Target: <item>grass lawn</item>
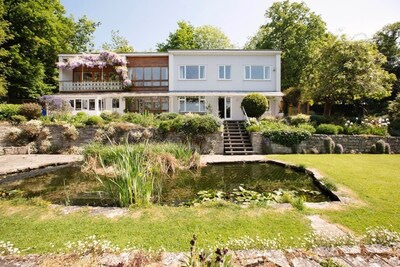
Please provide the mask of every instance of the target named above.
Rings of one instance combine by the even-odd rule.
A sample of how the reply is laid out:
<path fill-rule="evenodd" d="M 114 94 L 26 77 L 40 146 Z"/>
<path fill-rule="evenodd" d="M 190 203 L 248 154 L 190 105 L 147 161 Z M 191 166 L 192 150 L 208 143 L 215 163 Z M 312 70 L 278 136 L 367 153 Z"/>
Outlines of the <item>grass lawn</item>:
<path fill-rule="evenodd" d="M 54 252 L 65 247 L 65 242 L 82 240 L 86 237 L 94 234 L 100 239 L 106 239 L 123 247 L 129 244 L 147 248 L 158 249 L 163 247 L 168 251 L 188 251 L 190 239 L 194 233 L 198 236 L 198 242 L 199 246 L 213 245 L 217 242 L 225 242 L 229 237 L 240 238 L 247 235 L 253 237 L 258 236 L 272 240 L 279 233 L 290 241 L 290 237 L 298 238 L 312 231 L 307 220 L 299 211 L 291 210 L 283 212 L 266 208 L 241 208 L 228 206 L 223 208 L 213 207 L 191 208 L 154 207 L 129 211 L 129 215 L 116 219 L 110 219 L 100 216 L 89 215 L 85 212 L 67 215 L 62 215 L 46 207 L 39 207 L 22 205 L 14 206 L 4 200 L 0 205 L 0 240 L 10 241 L 17 247 L 21 249 L 32 248 L 26 252 L 33 253 Z M 286 245 L 296 245 L 294 242 Z"/>
<path fill-rule="evenodd" d="M 290 237 L 296 239 L 312 232 L 305 214 L 320 214 L 328 220 L 343 225 L 358 234 L 363 233 L 368 226 L 384 226 L 400 233 L 400 155 L 270 155 L 267 157 L 315 168 L 339 186 L 350 189 L 353 197 L 359 198 L 363 204 L 351 204 L 336 210 L 309 210 L 305 212 L 261 207 L 241 208 L 233 205 L 206 207 L 166 207 L 158 206 L 130 210 L 128 215 L 113 219 L 90 215 L 84 211 L 64 216 L 58 211 L 45 206 L 26 205 L 26 202 L 0 201 L 0 240 L 9 241 L 27 253 L 37 253 L 54 252 L 65 248 L 65 242 L 82 240 L 86 237 L 94 234 L 100 239 L 107 239 L 120 246 L 133 245 L 155 249 L 164 248 L 168 251 L 188 251 L 191 236 L 197 233 L 199 246 L 213 245 L 219 242 L 224 242 L 230 238 L 240 238 L 247 236 L 273 239 L 280 233 L 282 237 L 289 240 L 287 245 L 299 246 L 298 241 L 291 241 Z"/>
<path fill-rule="evenodd" d="M 361 199 L 366 205 L 355 205 L 346 209 L 329 211 L 325 210 L 314 210 L 313 213 L 318 213 L 322 214 L 329 220 L 336 223 L 344 225 L 358 234 L 364 232 L 367 227 L 374 226 L 383 226 L 398 232 L 400 232 L 400 155 L 373 155 L 369 154 L 351 155 L 346 154 L 344 155 L 272 155 L 268 157 L 298 164 L 303 164 L 307 167 L 311 167 L 319 170 L 321 174 L 327 177 L 339 186 L 345 186 L 355 193 L 355 196 Z"/>

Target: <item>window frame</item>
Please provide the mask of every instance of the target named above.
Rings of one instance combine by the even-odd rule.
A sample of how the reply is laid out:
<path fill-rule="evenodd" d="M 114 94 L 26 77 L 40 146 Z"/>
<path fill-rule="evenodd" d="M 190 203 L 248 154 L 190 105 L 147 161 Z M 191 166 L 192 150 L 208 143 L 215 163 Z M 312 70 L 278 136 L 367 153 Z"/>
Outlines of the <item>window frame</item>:
<path fill-rule="evenodd" d="M 198 113 L 206 113 L 207 109 L 206 100 L 205 96 L 181 96 L 179 97 L 178 98 L 178 112 L 181 113 L 187 113 L 191 112 Z M 189 110 L 188 112 L 187 105 L 187 98 L 196 98 L 198 102 L 197 101 L 198 110 Z M 182 104 L 183 104 L 184 110 L 182 110 L 180 109 Z"/>
<path fill-rule="evenodd" d="M 268 81 L 272 80 L 271 66 L 267 65 L 245 65 L 244 68 L 244 80 L 247 81 Z M 263 67 L 263 78 L 261 79 L 256 79 L 252 77 L 252 68 L 255 67 Z M 246 77 L 246 68 L 249 68 L 249 78 Z M 266 75 L 267 74 L 269 75 Z"/>
<path fill-rule="evenodd" d="M 181 65 L 180 64 L 178 74 L 179 72 L 178 78 L 179 80 L 186 81 L 199 81 L 206 80 L 207 75 L 206 74 L 206 65 Z M 196 67 L 198 68 L 197 73 L 199 78 L 195 79 L 188 79 L 187 76 L 187 67 Z M 201 69 L 202 67 L 204 68 L 203 72 L 204 76 L 205 77 L 201 78 L 201 73 L 202 73 Z M 183 71 L 182 73 L 182 69 L 183 67 Z M 183 76 L 182 74 L 183 72 Z"/>
<path fill-rule="evenodd" d="M 218 80 L 224 81 L 228 81 L 232 80 L 232 65 L 218 65 L 217 71 L 218 73 L 217 72 L 218 78 Z M 226 68 L 229 67 L 230 69 L 230 77 L 228 78 L 226 78 Z M 223 67 L 223 72 L 224 76 L 222 79 L 220 76 L 220 68 Z"/>

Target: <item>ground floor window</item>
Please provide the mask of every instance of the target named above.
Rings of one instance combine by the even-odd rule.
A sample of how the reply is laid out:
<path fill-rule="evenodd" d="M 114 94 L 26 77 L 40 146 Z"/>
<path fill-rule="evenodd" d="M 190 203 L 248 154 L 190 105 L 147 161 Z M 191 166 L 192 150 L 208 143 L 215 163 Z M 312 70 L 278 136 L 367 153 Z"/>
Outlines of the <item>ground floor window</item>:
<path fill-rule="evenodd" d="M 128 111 L 131 112 L 136 112 L 141 113 L 146 112 L 155 113 L 168 112 L 169 110 L 169 100 L 167 96 L 154 96 L 150 97 L 135 97 L 129 98 L 128 103 Z"/>
<path fill-rule="evenodd" d="M 199 96 L 201 97 L 179 97 L 179 112 L 204 112 L 206 111 L 206 107 L 205 98 L 204 96 Z"/>
<path fill-rule="evenodd" d="M 120 102 L 118 98 L 113 98 L 112 101 L 112 108 L 114 109 L 118 109 L 120 106 Z"/>
<path fill-rule="evenodd" d="M 96 100 L 94 99 L 70 99 L 69 102 L 71 106 L 74 111 L 91 110 L 96 110 L 96 104 L 95 106 Z"/>

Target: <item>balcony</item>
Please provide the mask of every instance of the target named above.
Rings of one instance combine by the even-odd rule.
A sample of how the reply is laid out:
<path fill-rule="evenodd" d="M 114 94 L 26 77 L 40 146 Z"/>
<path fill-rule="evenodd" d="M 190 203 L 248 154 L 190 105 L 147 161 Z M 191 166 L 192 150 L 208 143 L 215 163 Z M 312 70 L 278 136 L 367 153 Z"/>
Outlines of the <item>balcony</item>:
<path fill-rule="evenodd" d="M 60 82 L 60 92 L 86 92 L 107 91 L 122 91 L 123 89 L 122 83 L 118 81 L 108 82 L 94 82 L 88 81 L 86 82 Z"/>

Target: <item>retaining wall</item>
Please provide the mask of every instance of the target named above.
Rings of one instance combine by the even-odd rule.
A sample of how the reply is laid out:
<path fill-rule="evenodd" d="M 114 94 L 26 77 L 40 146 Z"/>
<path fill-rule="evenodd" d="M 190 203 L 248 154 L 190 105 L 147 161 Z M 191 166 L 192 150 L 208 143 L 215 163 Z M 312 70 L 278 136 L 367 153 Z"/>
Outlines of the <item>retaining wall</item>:
<path fill-rule="evenodd" d="M 392 153 L 400 153 L 400 137 L 389 137 L 375 136 L 353 135 L 330 135 L 314 134 L 308 139 L 302 142 L 297 148 L 297 153 L 325 153 L 324 140 L 329 137 L 337 144 L 341 144 L 344 149 L 344 153 L 369 153 L 372 145 L 376 143 L 377 141 L 382 139 L 390 145 Z M 272 142 L 267 138 L 262 137 L 263 140 L 261 145 L 261 149 L 263 153 L 270 154 L 288 154 L 293 153 L 292 148 L 286 147 Z M 253 133 L 250 135 L 254 135 Z"/>

